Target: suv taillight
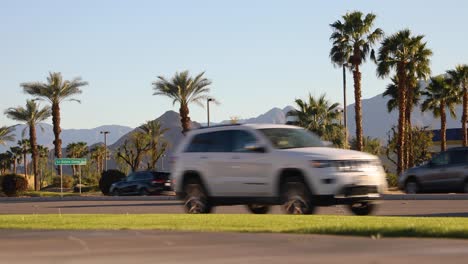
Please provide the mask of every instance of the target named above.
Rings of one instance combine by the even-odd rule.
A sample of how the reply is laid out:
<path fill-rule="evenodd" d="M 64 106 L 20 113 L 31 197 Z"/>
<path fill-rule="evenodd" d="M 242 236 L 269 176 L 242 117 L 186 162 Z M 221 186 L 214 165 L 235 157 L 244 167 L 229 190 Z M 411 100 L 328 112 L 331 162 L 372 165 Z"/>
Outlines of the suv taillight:
<path fill-rule="evenodd" d="M 156 179 L 152 181 L 152 184 L 158 184 L 163 183 L 166 181 L 163 179 Z"/>

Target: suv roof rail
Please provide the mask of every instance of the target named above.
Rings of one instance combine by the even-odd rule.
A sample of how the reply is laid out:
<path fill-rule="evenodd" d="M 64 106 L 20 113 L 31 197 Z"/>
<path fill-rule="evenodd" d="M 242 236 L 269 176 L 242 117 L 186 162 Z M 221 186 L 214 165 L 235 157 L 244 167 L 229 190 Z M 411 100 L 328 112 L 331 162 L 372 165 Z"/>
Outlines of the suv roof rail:
<path fill-rule="evenodd" d="M 207 126 L 203 126 L 197 129 L 203 129 L 214 128 L 223 127 L 238 126 L 243 125 L 239 123 L 235 123 L 237 124 L 225 124 L 219 125 Z"/>

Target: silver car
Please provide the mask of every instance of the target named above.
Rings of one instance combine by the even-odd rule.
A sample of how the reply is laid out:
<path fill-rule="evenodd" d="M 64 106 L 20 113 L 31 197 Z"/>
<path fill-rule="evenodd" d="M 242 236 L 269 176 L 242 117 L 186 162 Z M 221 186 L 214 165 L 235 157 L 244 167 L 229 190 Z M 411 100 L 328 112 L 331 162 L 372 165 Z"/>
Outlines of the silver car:
<path fill-rule="evenodd" d="M 457 148 L 453 148 L 446 151 L 442 152 L 435 156 L 428 162 L 420 166 L 411 168 L 404 172 L 399 178 L 399 188 L 407 193 L 434 192 L 463 192 L 468 193 L 468 147 L 461 147 Z"/>

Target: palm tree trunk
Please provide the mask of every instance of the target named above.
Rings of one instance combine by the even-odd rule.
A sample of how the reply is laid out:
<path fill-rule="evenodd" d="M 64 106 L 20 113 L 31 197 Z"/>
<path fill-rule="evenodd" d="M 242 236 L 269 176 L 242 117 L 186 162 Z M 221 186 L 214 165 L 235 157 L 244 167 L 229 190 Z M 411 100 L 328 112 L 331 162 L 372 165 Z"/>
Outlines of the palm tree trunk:
<path fill-rule="evenodd" d="M 356 148 L 358 151 L 362 151 L 363 145 L 363 137 L 362 116 L 361 94 L 361 74 L 359 70 L 359 65 L 355 63 L 354 67 L 353 76 L 354 82 L 355 104 L 355 112 L 356 134 Z"/>
<path fill-rule="evenodd" d="M 61 158 L 62 156 L 62 142 L 60 138 L 61 129 L 60 126 L 60 120 L 61 122 L 60 113 L 60 107 L 58 103 L 53 103 L 52 106 L 52 118 L 53 124 L 54 142 L 53 140 L 55 156 L 57 158 Z M 61 166 L 57 166 L 57 171 L 58 175 L 61 175 L 62 171 L 62 170 Z"/>
<path fill-rule="evenodd" d="M 414 166 L 414 158 L 412 154 L 413 153 L 412 148 L 413 144 L 411 143 L 412 141 L 412 127 L 411 116 L 414 92 L 414 87 L 410 87 L 408 83 L 408 85 L 406 103 L 406 111 L 405 115 L 406 121 L 406 133 L 407 137 L 406 138 L 405 151 L 404 170 Z"/>
<path fill-rule="evenodd" d="M 33 172 L 34 178 L 34 190 L 37 191 L 39 190 L 39 185 L 40 185 L 37 168 L 38 168 L 38 155 L 36 135 L 36 129 L 34 124 L 30 124 L 29 127 L 30 131 L 30 138 L 32 157 Z"/>
<path fill-rule="evenodd" d="M 463 88 L 463 105 L 462 124 L 463 138 L 463 142 L 462 142 L 464 147 L 468 146 L 468 134 L 467 130 L 468 114 L 468 91 L 467 86 L 466 88 L 464 83 Z"/>
<path fill-rule="evenodd" d="M 404 160 L 405 152 L 404 154 L 405 146 L 405 136 L 406 128 L 405 130 L 406 122 L 406 77 L 404 72 L 405 68 L 403 64 L 398 67 L 398 93 L 399 113 L 398 128 L 397 151 L 397 157 L 398 155 L 397 163 L 397 174 L 400 175 L 404 170 Z"/>
<path fill-rule="evenodd" d="M 182 133 L 185 135 L 190 129 L 190 124 L 189 109 L 187 103 L 181 103 L 180 109 L 179 109 L 181 120 L 182 129 Z"/>
<path fill-rule="evenodd" d="M 17 160 L 15 156 L 13 163 L 13 168 L 14 174 L 17 174 Z"/>
<path fill-rule="evenodd" d="M 23 148 L 23 158 L 24 174 L 24 175 L 27 180 L 27 152 L 26 148 Z"/>
<path fill-rule="evenodd" d="M 441 103 L 440 107 L 441 123 L 441 132 L 440 130 L 441 136 L 441 151 L 445 151 L 446 149 L 446 113 L 445 109 L 446 105 L 445 104 L 445 100 L 442 100 Z"/>

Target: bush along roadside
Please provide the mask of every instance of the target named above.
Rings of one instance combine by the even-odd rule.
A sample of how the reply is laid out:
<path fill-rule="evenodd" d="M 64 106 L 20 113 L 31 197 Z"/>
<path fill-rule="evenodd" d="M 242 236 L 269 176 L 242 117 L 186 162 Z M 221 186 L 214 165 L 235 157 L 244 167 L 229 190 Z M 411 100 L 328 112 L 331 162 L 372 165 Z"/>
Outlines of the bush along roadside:
<path fill-rule="evenodd" d="M 14 174 L 10 174 L 3 176 L 2 187 L 3 192 L 8 196 L 13 197 L 17 196 L 21 193 L 26 191 L 28 186 L 28 182 L 27 181 L 24 177 Z"/>

